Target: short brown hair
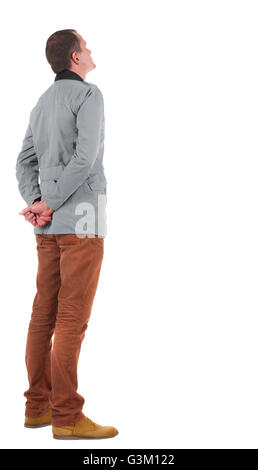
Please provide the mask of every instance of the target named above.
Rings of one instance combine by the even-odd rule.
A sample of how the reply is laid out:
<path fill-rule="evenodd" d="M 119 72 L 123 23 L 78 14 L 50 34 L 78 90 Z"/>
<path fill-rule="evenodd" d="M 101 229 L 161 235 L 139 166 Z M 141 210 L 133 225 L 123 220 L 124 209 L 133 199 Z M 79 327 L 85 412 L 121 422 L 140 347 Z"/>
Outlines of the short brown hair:
<path fill-rule="evenodd" d="M 45 51 L 47 60 L 49 63 L 54 73 L 59 73 L 65 69 L 69 69 L 71 65 L 71 55 L 74 51 L 81 52 L 80 41 L 77 35 L 75 34 L 77 31 L 73 29 L 66 29 L 57 31 L 50 36 L 47 41 Z"/>

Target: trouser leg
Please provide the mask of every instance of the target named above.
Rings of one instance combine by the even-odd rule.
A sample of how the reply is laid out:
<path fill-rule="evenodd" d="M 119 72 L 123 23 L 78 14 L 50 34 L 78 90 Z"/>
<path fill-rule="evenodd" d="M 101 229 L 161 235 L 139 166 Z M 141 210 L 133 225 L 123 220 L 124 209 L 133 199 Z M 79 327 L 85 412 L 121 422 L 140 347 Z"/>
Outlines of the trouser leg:
<path fill-rule="evenodd" d="M 56 242 L 54 235 L 45 235 L 36 235 L 38 260 L 38 269 L 36 282 L 37 290 L 33 303 L 31 318 L 29 325 L 27 338 L 25 358 L 29 383 L 29 388 L 24 392 L 24 396 L 27 398 L 25 415 L 29 417 L 37 417 L 45 413 L 48 409 L 52 407 L 51 400 L 51 357 L 52 337 L 55 325 L 57 310 L 57 301 L 60 284 L 60 250 Z"/>
<path fill-rule="evenodd" d="M 87 328 L 98 283 L 104 252 L 104 238 L 80 238 L 75 234 L 61 235 L 56 235 L 57 242 L 60 249 L 60 270 L 61 284 L 58 296 L 58 309 L 56 320 L 54 340 L 51 361 L 52 385 L 52 422 L 54 426 L 70 425 L 80 420 L 84 415 L 82 411 L 85 400 L 77 391 L 78 384 L 77 373 L 77 368 L 81 345 Z"/>

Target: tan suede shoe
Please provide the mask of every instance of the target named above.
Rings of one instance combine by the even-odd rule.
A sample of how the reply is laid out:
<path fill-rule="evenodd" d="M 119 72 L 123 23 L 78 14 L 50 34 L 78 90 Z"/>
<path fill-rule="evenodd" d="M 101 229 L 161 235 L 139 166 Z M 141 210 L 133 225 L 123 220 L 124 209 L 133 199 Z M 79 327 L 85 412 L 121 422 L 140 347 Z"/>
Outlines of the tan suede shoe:
<path fill-rule="evenodd" d="M 52 409 L 49 410 L 44 414 L 38 417 L 33 418 L 25 416 L 25 420 L 24 425 L 26 427 L 33 428 L 37 428 L 46 426 L 51 424 Z"/>
<path fill-rule="evenodd" d="M 53 438 L 58 439 L 91 439 L 108 438 L 113 437 L 118 434 L 118 430 L 114 427 L 110 426 L 102 426 L 94 422 L 85 416 L 79 421 L 76 424 L 57 427 L 52 425 Z"/>

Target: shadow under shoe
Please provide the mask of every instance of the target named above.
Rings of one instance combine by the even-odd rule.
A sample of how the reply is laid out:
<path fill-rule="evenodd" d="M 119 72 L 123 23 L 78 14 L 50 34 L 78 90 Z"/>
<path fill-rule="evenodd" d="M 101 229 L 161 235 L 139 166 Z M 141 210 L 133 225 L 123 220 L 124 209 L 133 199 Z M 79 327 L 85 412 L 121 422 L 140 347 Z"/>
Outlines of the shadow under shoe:
<path fill-rule="evenodd" d="M 35 418 L 25 416 L 25 419 L 24 426 L 30 428 L 38 428 L 50 425 L 51 424 L 52 410 L 50 409 L 44 414 L 38 417 L 33 417 Z"/>
<path fill-rule="evenodd" d="M 110 438 L 115 436 L 118 434 L 118 430 L 112 426 L 102 426 L 94 422 L 85 416 L 81 420 L 76 423 L 71 425 L 61 426 L 52 426 L 53 438 L 58 439 L 65 439 L 69 440 L 76 439 L 95 439 Z"/>

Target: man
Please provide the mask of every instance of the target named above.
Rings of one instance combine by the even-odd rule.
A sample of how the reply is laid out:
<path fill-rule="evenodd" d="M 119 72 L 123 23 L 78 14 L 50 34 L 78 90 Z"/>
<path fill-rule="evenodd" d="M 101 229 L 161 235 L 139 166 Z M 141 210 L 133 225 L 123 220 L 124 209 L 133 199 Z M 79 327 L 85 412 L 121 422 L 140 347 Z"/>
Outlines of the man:
<path fill-rule="evenodd" d="M 20 193 L 28 206 L 20 212 L 33 226 L 37 244 L 38 261 L 37 286 L 28 332 L 25 357 L 30 387 L 23 393 L 26 398 L 25 426 L 33 428 L 52 424 L 53 437 L 59 439 L 102 438 L 115 436 L 118 432 L 115 427 L 96 424 L 83 413 L 84 398 L 77 393 L 77 365 L 82 341 L 85 335 L 98 283 L 104 252 L 104 238 L 106 234 L 106 181 L 103 164 L 104 142 L 104 106 L 102 93 L 95 84 L 85 81 L 86 74 L 95 66 L 85 40 L 73 28 L 56 32 L 48 38 L 46 46 L 46 57 L 56 75 L 54 82 L 41 96 L 31 112 L 28 126 L 16 164 L 16 174 Z M 54 333 L 54 340 L 52 349 L 52 337 Z"/>

